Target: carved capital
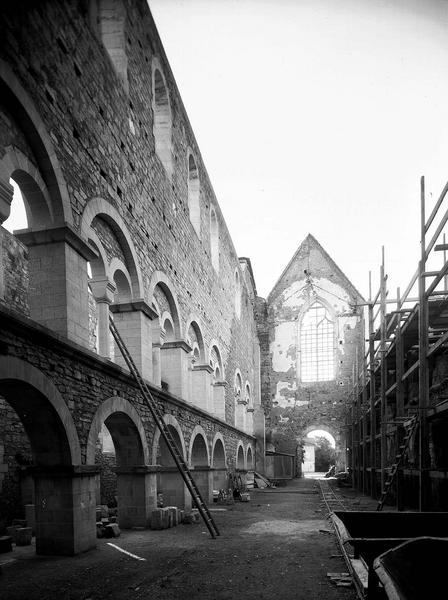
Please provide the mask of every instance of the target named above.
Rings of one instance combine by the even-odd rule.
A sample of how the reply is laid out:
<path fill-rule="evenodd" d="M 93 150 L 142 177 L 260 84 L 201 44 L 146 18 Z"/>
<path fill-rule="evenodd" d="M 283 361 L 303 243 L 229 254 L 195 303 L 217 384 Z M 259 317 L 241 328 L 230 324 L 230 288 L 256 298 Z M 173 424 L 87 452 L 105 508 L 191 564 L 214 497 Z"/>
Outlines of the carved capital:
<path fill-rule="evenodd" d="M 89 285 L 93 295 L 96 301 L 111 304 L 113 301 L 116 288 L 113 282 L 107 277 L 102 277 L 100 278 L 93 278 L 89 280 Z"/>

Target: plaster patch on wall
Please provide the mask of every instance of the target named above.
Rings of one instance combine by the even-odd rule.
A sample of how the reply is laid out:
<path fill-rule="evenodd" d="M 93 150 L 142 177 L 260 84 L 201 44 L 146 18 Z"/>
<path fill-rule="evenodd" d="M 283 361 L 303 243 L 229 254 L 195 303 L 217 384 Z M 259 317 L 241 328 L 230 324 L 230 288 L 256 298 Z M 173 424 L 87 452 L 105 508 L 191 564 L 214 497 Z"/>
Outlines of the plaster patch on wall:
<path fill-rule="evenodd" d="M 300 280 L 292 283 L 292 285 L 285 289 L 281 295 L 281 298 L 279 304 L 287 307 L 294 308 L 299 308 L 303 305 L 305 301 L 305 297 L 303 296 L 303 292 L 305 288 L 305 280 Z"/>
<path fill-rule="evenodd" d="M 277 402 L 279 407 L 284 408 L 293 406 L 295 402 L 295 392 L 297 388 L 295 381 L 291 385 L 291 382 L 279 381 L 276 386 L 275 402 Z"/>
<path fill-rule="evenodd" d="M 350 331 L 354 330 L 359 322 L 359 316 L 341 316 L 338 321 L 339 329 L 339 351 L 343 356 L 346 352 L 344 345 L 347 341 L 346 331 Z"/>
<path fill-rule="evenodd" d="M 313 282 L 317 295 L 327 302 L 337 312 L 344 312 L 349 309 L 350 298 L 349 294 L 340 286 L 326 278 L 313 278 Z M 305 287 L 305 282 L 303 279 L 295 282 L 282 293 L 283 302 L 283 306 L 296 309 L 302 307 L 305 301 L 303 294 Z"/>
<path fill-rule="evenodd" d="M 296 346 L 296 334 L 297 326 L 295 322 L 286 322 L 278 324 L 275 328 L 275 335 L 274 340 L 270 345 L 270 351 L 272 355 L 272 363 L 274 371 L 283 373 L 288 372 L 291 368 L 295 368 L 295 361 L 291 355 L 293 354 L 290 350 L 291 346 Z"/>
<path fill-rule="evenodd" d="M 358 316 L 354 315 L 356 316 L 343 316 L 339 317 L 339 324 L 341 332 L 345 332 L 347 325 L 350 329 L 354 329 L 360 320 Z"/>

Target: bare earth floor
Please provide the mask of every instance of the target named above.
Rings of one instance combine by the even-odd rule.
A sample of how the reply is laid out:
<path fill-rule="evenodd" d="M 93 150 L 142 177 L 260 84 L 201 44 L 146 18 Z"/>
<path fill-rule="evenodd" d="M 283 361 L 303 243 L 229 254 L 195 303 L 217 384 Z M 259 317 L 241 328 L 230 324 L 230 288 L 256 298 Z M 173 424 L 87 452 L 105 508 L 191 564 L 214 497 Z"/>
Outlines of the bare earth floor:
<path fill-rule="evenodd" d="M 124 531 L 119 538 L 112 540 L 100 539 L 96 550 L 72 558 L 36 557 L 29 548 L 15 549 L 12 553 L 0 555 L 0 561 L 3 565 L 0 577 L 0 599 L 5 600 L 54 600 L 143 599 L 172 600 L 183 598 L 190 600 L 270 599 L 295 600 L 355 600 L 355 589 L 337 587 L 327 576 L 328 572 L 339 573 L 347 570 L 338 548 L 330 523 L 326 520 L 315 480 L 300 479 L 289 482 L 287 487 L 265 490 L 252 490 L 250 502 L 221 507 L 214 504 L 212 513 L 222 535 L 212 540 L 204 524 L 182 525 L 164 531 Z M 111 542 L 144 560 L 138 560 L 119 551 L 107 542 Z"/>

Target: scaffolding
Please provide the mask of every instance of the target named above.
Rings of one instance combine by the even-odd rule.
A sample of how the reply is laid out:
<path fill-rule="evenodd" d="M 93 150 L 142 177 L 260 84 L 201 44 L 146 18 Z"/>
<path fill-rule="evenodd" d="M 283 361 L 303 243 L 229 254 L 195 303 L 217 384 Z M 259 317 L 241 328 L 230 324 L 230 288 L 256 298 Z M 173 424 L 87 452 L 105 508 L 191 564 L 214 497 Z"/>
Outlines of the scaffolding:
<path fill-rule="evenodd" d="M 366 352 L 359 362 L 359 373 L 354 373 L 353 386 L 347 405 L 348 460 L 352 474 L 354 487 L 363 493 L 380 499 L 380 509 L 384 502 L 395 504 L 398 510 L 447 510 L 448 506 L 448 251 L 444 230 L 448 220 L 448 183 L 444 189 L 427 219 L 426 214 L 425 180 L 421 177 L 421 250 L 418 268 L 403 294 L 398 287 L 394 300 L 389 297 L 383 247 L 379 289 L 373 296 L 370 276 L 369 300 L 366 304 Z"/>

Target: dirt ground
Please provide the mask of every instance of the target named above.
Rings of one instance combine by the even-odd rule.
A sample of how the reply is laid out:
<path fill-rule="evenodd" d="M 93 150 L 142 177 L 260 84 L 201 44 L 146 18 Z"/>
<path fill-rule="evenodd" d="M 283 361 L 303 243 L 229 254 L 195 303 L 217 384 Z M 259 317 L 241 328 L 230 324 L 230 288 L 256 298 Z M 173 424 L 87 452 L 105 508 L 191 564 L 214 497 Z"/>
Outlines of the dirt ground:
<path fill-rule="evenodd" d="M 295 600 L 356 600 L 355 588 L 338 587 L 327 576 L 327 572 L 338 573 L 348 571 L 341 557 L 315 481 L 311 479 L 299 479 L 277 489 L 251 490 L 250 502 L 224 506 L 213 505 L 213 516 L 222 534 L 213 541 L 204 524 L 182 525 L 167 530 L 123 531 L 118 539 L 99 539 L 97 549 L 75 557 L 36 557 L 30 547 L 17 549 L 10 553 L 1 555 L 0 596 L 2 600 L 54 600 L 143 599 L 172 600 L 183 598 L 190 600 L 270 599 Z M 132 557 L 119 551 L 110 542 L 136 556 Z M 346 492 L 348 504 L 359 501 L 350 497 L 350 492 Z"/>

